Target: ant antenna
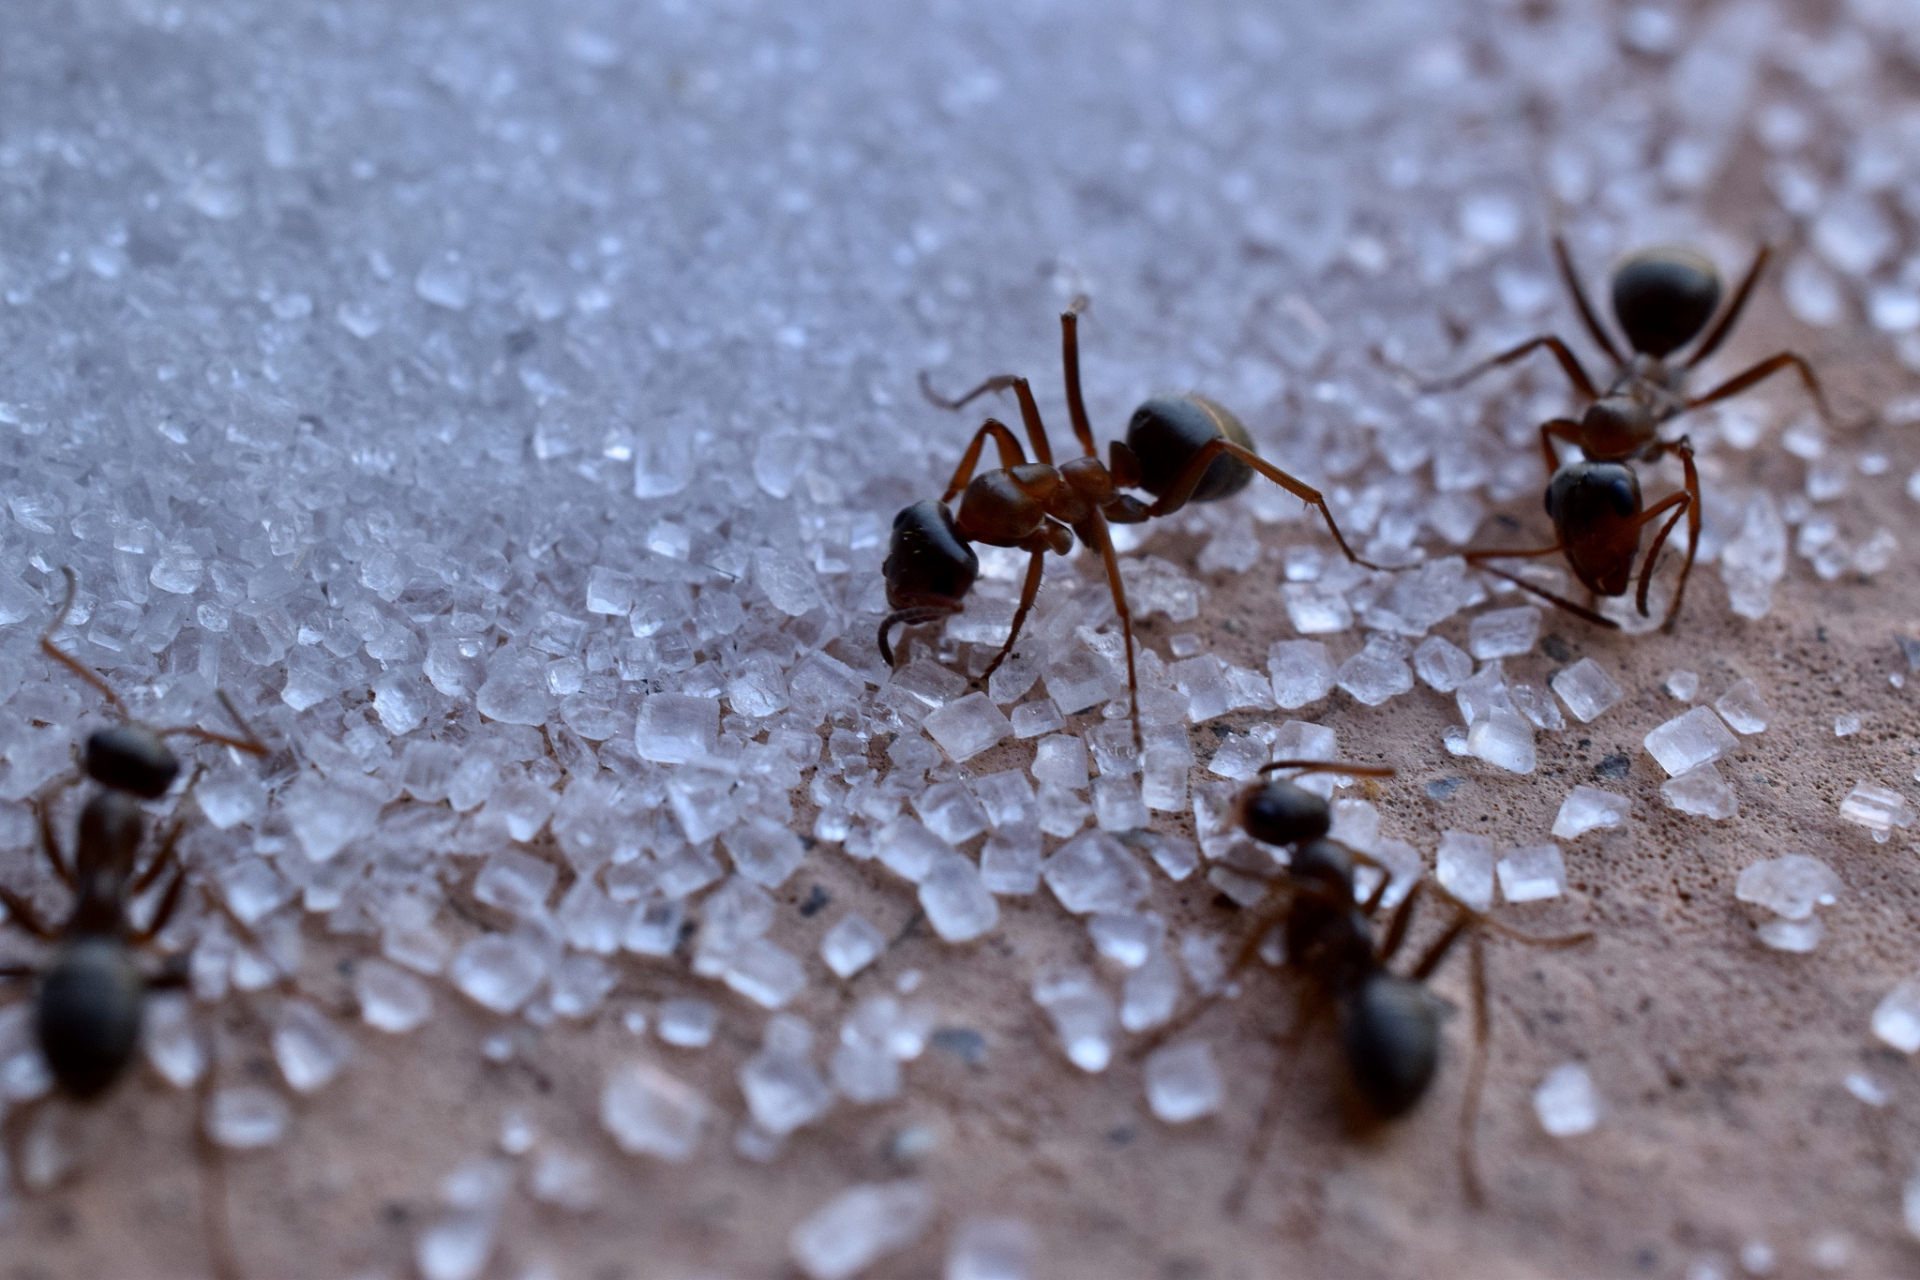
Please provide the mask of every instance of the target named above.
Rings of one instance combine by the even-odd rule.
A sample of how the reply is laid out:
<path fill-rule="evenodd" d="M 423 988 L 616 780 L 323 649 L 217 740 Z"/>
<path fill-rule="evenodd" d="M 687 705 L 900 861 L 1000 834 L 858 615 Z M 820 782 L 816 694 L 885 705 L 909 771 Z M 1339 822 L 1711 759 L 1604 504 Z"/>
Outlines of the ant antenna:
<path fill-rule="evenodd" d="M 126 706 L 117 693 L 98 675 L 53 643 L 52 637 L 65 623 L 75 602 L 77 593 L 77 577 L 70 566 L 62 566 L 61 571 L 66 581 L 66 590 L 63 602 L 51 623 L 39 640 L 40 647 L 47 655 L 63 665 L 98 692 L 124 717 L 127 713 Z"/>
<path fill-rule="evenodd" d="M 1278 760 L 1263 764 L 1257 772 L 1263 775 L 1275 770 L 1291 769 L 1301 773 L 1334 773 L 1367 777 L 1395 777 L 1397 771 L 1393 767 L 1356 764 L 1348 762 L 1332 761 Z"/>

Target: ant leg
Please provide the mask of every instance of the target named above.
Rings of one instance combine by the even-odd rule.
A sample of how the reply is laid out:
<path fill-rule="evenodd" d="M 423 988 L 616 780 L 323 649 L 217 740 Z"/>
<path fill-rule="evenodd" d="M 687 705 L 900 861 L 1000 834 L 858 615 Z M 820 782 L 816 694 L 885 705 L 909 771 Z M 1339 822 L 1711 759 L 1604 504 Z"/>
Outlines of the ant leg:
<path fill-rule="evenodd" d="M 1026 459 L 1017 439 L 1006 426 L 990 417 L 974 435 L 940 501 L 944 504 L 949 502 L 964 489 L 974 475 L 986 439 L 991 436 L 996 444 L 1002 468 L 1011 468 L 1025 463 Z"/>
<path fill-rule="evenodd" d="M 933 390 L 926 374 L 923 370 L 919 376 L 919 384 L 924 396 L 938 407 L 956 411 L 980 395 L 992 391 L 1013 390 L 1019 400 L 1024 422 L 1032 442 L 1037 461 L 1052 465 L 1051 449 L 1027 379 L 1018 375 L 994 375 L 959 398 L 950 400 L 940 396 Z"/>
<path fill-rule="evenodd" d="M 1803 358 L 1791 352 L 1782 352 L 1756 364 L 1704 395 L 1685 401 L 1683 408 L 1689 410 L 1722 400 L 1742 392 L 1782 369 L 1792 367 L 1797 371 L 1821 418 L 1829 426 L 1836 425 L 1834 414 L 1815 373 Z"/>
<path fill-rule="evenodd" d="M 10 964 L 0 964 L 0 979 L 16 979 L 37 977 L 39 972 L 37 968 L 29 965 L 8 963 Z"/>
<path fill-rule="evenodd" d="M 1278 1043 L 1280 1067 L 1269 1081 L 1249 1144 L 1223 1206 L 1230 1217 L 1237 1217 L 1242 1213 L 1252 1182 L 1264 1160 L 1278 1126 L 1281 1099 L 1292 1092 L 1281 1087 L 1299 1061 L 1299 1048 L 1311 1028 L 1331 1006 L 1323 993 L 1317 991 L 1308 996 L 1284 1039 Z"/>
<path fill-rule="evenodd" d="M 1415 905 L 1421 895 L 1425 883 L 1423 879 L 1415 883 L 1390 920 L 1387 932 L 1378 952 L 1378 960 L 1383 965 L 1393 958 L 1405 940 L 1415 911 Z M 1383 893 L 1390 881 L 1390 877 L 1383 880 L 1379 893 Z"/>
<path fill-rule="evenodd" d="M 1702 521 L 1702 500 L 1697 469 L 1689 437 L 1683 437 L 1671 447 L 1681 456 L 1685 473 L 1685 486 L 1690 499 L 1687 506 L 1688 526 L 1688 542 L 1686 556 L 1667 615 L 1662 624 L 1663 628 L 1671 629 L 1677 616 L 1691 570 L 1695 562 Z"/>
<path fill-rule="evenodd" d="M 962 612 L 959 608 L 943 605 L 922 605 L 892 611 L 883 618 L 878 631 L 878 646 L 883 659 L 890 668 L 895 665 L 894 653 L 889 638 L 890 631 L 897 623 L 912 626 L 937 621 L 951 614 Z"/>
<path fill-rule="evenodd" d="M 1553 239 L 1553 249 L 1562 277 L 1587 329 L 1596 342 L 1618 366 L 1625 363 L 1591 307 L 1582 284 L 1575 270 L 1563 236 L 1556 233 Z"/>
<path fill-rule="evenodd" d="M 1138 702 L 1138 689 L 1131 616 L 1115 552 L 1112 545 L 1104 515 L 1097 510 L 1075 531 L 1086 530 L 1093 534 L 1093 541 L 1102 555 L 1114 604 L 1122 624 L 1126 652 L 1131 721 L 1136 748 L 1141 748 L 1143 741 L 1140 728 Z"/>
<path fill-rule="evenodd" d="M 175 872 L 164 893 L 149 924 L 144 928 L 133 932 L 129 940 L 135 945 L 143 945 L 152 941 L 169 923 L 177 908 L 186 879 L 185 867 L 176 867 Z"/>
<path fill-rule="evenodd" d="M 1149 517 L 1154 518 L 1169 514 L 1183 507 L 1216 457 L 1223 453 L 1233 456 L 1308 504 L 1317 507 L 1340 548 L 1349 560 L 1364 567 L 1378 570 L 1380 566 L 1358 556 L 1347 543 L 1321 493 L 1275 466 L 1252 451 L 1218 436 L 1200 448 L 1174 482 L 1148 510 Z"/>
<path fill-rule="evenodd" d="M 1748 271 L 1737 289 L 1727 310 L 1698 348 L 1684 363 L 1683 368 L 1691 369 L 1713 354 L 1730 333 L 1746 305 L 1759 277 L 1772 254 L 1771 245 L 1762 245 Z"/>
<path fill-rule="evenodd" d="M 1492 917 L 1478 916 L 1477 923 L 1483 928 L 1508 940 L 1526 945 L 1550 949 L 1563 949 L 1582 944 L 1593 939 L 1595 935 L 1591 929 L 1563 935 L 1539 935 L 1516 929 Z"/>
<path fill-rule="evenodd" d="M 31 801 L 44 854 L 60 879 L 68 888 L 77 891 L 77 879 L 73 868 L 68 864 L 53 826 L 49 810 L 54 800 L 61 794 L 79 782 L 80 776 L 76 774 L 63 778 L 46 788 Z"/>
<path fill-rule="evenodd" d="M 1683 492 L 1671 495 L 1643 513 L 1638 523 L 1643 525 L 1651 521 L 1670 508 L 1678 508 L 1659 531 L 1643 562 L 1636 599 L 1637 610 L 1643 618 L 1648 616 L 1647 604 L 1651 578 L 1658 555 L 1669 535 L 1681 517 L 1685 508 L 1692 505 L 1692 493 Z M 1670 610 L 1668 618 L 1673 617 Z"/>
<path fill-rule="evenodd" d="M 1246 969 L 1258 953 L 1259 945 L 1271 929 L 1286 919 L 1300 893 L 1290 885 L 1280 889 L 1273 904 L 1264 908 L 1255 918 L 1246 942 L 1224 974 L 1220 991 L 1199 999 L 1182 1014 L 1155 1031 L 1135 1049 L 1133 1057 L 1142 1057 L 1183 1032 L 1195 1022 L 1219 1000 L 1227 982 Z"/>
<path fill-rule="evenodd" d="M 1581 432 L 1579 423 L 1570 419 L 1558 418 L 1544 423 L 1540 429 L 1541 445 L 1548 475 L 1552 476 L 1560 467 L 1560 460 L 1550 441 L 1556 437 L 1578 447 L 1581 443 Z"/>
<path fill-rule="evenodd" d="M 1075 435 L 1088 456 L 1097 456 L 1097 449 L 1082 395 L 1077 337 L 1077 322 L 1080 304 L 1085 300 L 1076 300 L 1075 305 L 1061 314 L 1063 364 L 1067 400 L 1070 418 Z"/>
<path fill-rule="evenodd" d="M 45 923 L 30 901 L 12 889 L 0 885 L 0 905 L 4 905 L 12 922 L 37 939 L 50 942 L 58 941 L 59 932 Z"/>
<path fill-rule="evenodd" d="M 1543 347 L 1551 351 L 1575 389 L 1588 401 L 1599 397 L 1593 382 L 1576 357 L 1559 337 L 1549 334 L 1534 338 L 1480 362 L 1453 376 L 1436 380 L 1419 380 L 1419 390 L 1430 393 L 1456 390 L 1497 368 L 1516 361 Z"/>
<path fill-rule="evenodd" d="M 1475 567 L 1508 581 L 1524 590 L 1596 625 L 1610 629 L 1618 629 L 1618 623 L 1590 609 L 1518 577 L 1486 562 L 1496 558 L 1521 558 L 1547 555 L 1564 549 L 1559 543 L 1552 547 L 1533 550 L 1513 551 L 1492 549 L 1464 552 L 1463 558 Z"/>
<path fill-rule="evenodd" d="M 99 675 L 53 644 L 52 637 L 64 624 L 73 606 L 77 592 L 77 580 L 71 567 L 61 566 L 67 585 L 65 599 L 52 622 L 40 638 L 39 645 L 43 652 L 72 671 L 75 675 L 100 693 L 113 707 L 124 715 L 127 709 L 119 696 Z"/>
<path fill-rule="evenodd" d="M 1020 600 L 1013 619 L 1008 639 L 979 678 L 985 682 L 1010 654 L 1021 632 L 1025 621 L 1036 598 L 1043 574 L 1044 550 L 1036 547 L 1031 553 L 1030 563 Z"/>
<path fill-rule="evenodd" d="M 1475 1045 L 1465 1089 L 1458 1140 L 1458 1155 L 1463 1181 L 1469 1201 L 1477 1208 L 1485 1205 L 1485 1192 L 1478 1173 L 1474 1140 L 1480 1102 L 1483 1093 L 1490 1046 L 1490 1013 L 1485 972 L 1484 946 L 1481 936 L 1476 932 L 1470 943 L 1470 962 Z"/>
<path fill-rule="evenodd" d="M 1459 938 L 1473 928 L 1481 919 L 1477 914 L 1461 906 L 1456 917 L 1438 939 L 1431 944 L 1408 975 L 1409 981 L 1424 982 L 1437 970 Z"/>

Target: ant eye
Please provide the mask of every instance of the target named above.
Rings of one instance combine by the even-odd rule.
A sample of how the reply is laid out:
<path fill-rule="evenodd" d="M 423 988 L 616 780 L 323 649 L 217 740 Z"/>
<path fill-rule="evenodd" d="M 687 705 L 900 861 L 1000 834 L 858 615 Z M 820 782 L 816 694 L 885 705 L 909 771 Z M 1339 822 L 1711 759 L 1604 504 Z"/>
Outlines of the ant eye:
<path fill-rule="evenodd" d="M 1620 516 L 1625 517 L 1635 514 L 1639 504 L 1633 486 L 1625 476 L 1613 478 L 1607 489 L 1608 495 L 1615 510 Z"/>

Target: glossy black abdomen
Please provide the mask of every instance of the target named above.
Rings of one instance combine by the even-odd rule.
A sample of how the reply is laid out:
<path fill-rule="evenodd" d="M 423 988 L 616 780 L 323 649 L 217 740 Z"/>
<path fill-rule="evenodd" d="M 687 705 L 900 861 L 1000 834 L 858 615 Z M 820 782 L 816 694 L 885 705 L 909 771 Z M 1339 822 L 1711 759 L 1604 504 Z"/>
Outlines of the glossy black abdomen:
<path fill-rule="evenodd" d="M 85 1101 L 103 1094 L 124 1071 L 138 1047 L 145 982 L 127 947 L 106 938 L 83 938 L 60 946 L 42 975 L 37 998 L 37 1029 L 41 1050 L 60 1089 L 70 1096 Z"/>

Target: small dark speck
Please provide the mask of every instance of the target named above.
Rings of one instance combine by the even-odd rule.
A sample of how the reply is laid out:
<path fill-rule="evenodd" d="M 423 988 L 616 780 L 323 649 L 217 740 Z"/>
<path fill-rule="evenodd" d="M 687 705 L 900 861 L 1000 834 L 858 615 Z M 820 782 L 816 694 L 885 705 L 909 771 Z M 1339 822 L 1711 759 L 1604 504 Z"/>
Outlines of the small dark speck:
<path fill-rule="evenodd" d="M 1137 1135 L 1135 1129 L 1130 1126 L 1123 1125 L 1110 1130 L 1106 1138 L 1112 1146 L 1124 1147 L 1130 1145 L 1135 1139 Z"/>
<path fill-rule="evenodd" d="M 1582 738 L 1578 740 L 1578 748 L 1584 750 L 1591 747 L 1591 738 Z"/>
<path fill-rule="evenodd" d="M 980 1066 L 986 1057 L 986 1042 L 981 1034 L 969 1028 L 961 1027 L 946 1027 L 936 1030 L 932 1037 L 933 1046 L 955 1054 L 970 1066 Z"/>
<path fill-rule="evenodd" d="M 1612 779 L 1621 779 L 1629 776 L 1631 761 L 1627 755 L 1619 753 L 1607 755 L 1593 770 L 1597 776 Z"/>
<path fill-rule="evenodd" d="M 1634 1254 L 1634 1263 L 1640 1270 L 1652 1270 L 1658 1263 L 1658 1252 L 1653 1246 L 1644 1246 Z"/>
<path fill-rule="evenodd" d="M 1827 631 L 1823 624 L 1816 627 L 1816 636 L 1818 641 L 1823 644 L 1829 642 Z"/>
<path fill-rule="evenodd" d="M 1554 661 L 1564 663 L 1570 661 L 1573 655 L 1571 648 L 1563 638 L 1555 634 L 1543 636 L 1539 643 L 1541 650 Z"/>
<path fill-rule="evenodd" d="M 1207 726 L 1212 731 L 1216 738 L 1223 739 L 1229 736 L 1232 731 L 1231 727 L 1226 725 L 1215 723 Z"/>
<path fill-rule="evenodd" d="M 536 346 L 537 336 L 533 331 L 524 329 L 510 332 L 506 335 L 505 342 L 507 353 L 510 357 L 516 357 L 524 354 Z"/>
<path fill-rule="evenodd" d="M 397 1202 L 389 1202 L 383 1207 L 382 1216 L 389 1224 L 397 1226 L 403 1225 L 410 1219 L 410 1212 L 407 1205 Z"/>
<path fill-rule="evenodd" d="M 1920 639 L 1910 639 L 1903 637 L 1896 637 L 1897 641 L 1910 670 L 1915 671 L 1920 671 Z"/>
<path fill-rule="evenodd" d="M 1236 619 L 1230 618 L 1226 618 L 1221 621 L 1222 629 L 1230 634 L 1239 635 L 1242 629 Z"/>
<path fill-rule="evenodd" d="M 799 907 L 800 914 L 804 917 L 810 918 L 815 915 L 827 905 L 831 899 L 829 893 L 820 884 L 815 884 L 811 888 L 807 897 Z"/>
<path fill-rule="evenodd" d="M 1445 801 L 1451 798 L 1466 781 L 1463 777 L 1446 777 L 1431 781 L 1425 785 L 1425 794 L 1431 799 L 1437 801 Z"/>
<path fill-rule="evenodd" d="M 1751 780 L 1755 785 L 1772 786 L 1773 784 L 1768 776 L 1762 773 L 1755 773 L 1751 775 Z"/>

